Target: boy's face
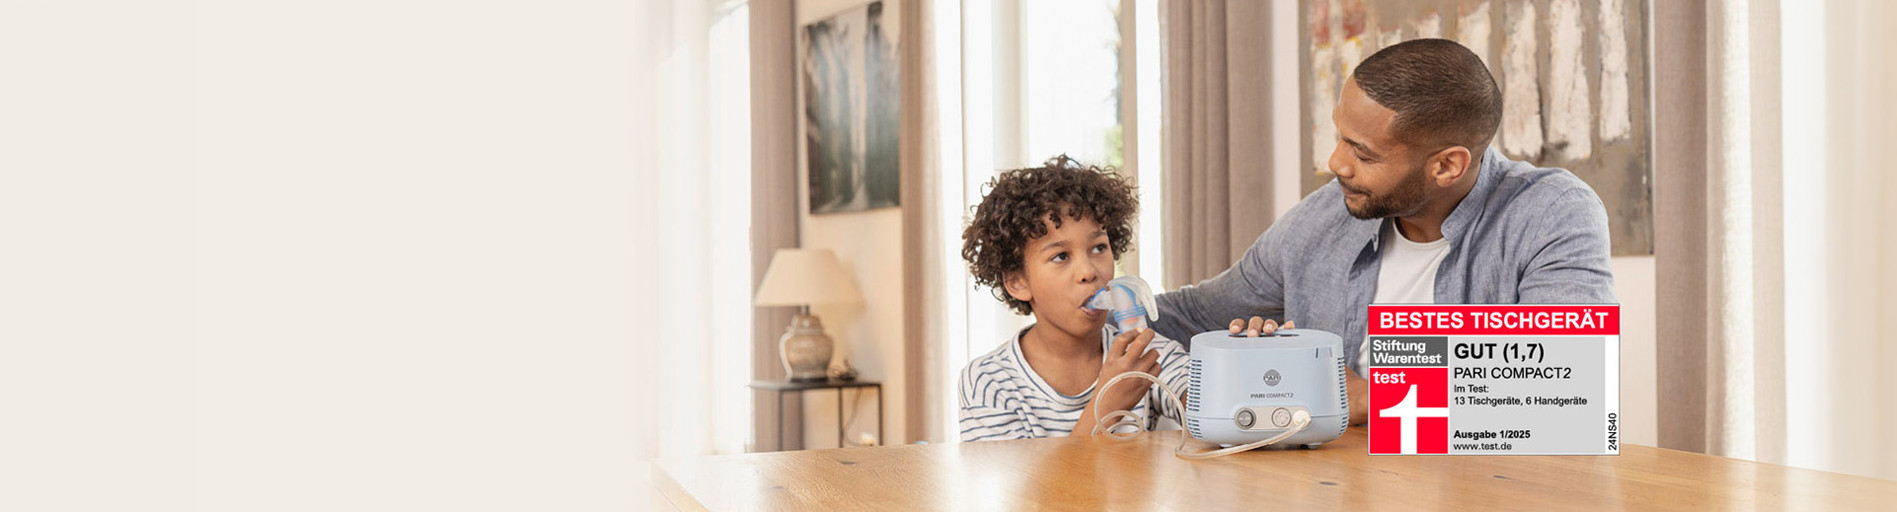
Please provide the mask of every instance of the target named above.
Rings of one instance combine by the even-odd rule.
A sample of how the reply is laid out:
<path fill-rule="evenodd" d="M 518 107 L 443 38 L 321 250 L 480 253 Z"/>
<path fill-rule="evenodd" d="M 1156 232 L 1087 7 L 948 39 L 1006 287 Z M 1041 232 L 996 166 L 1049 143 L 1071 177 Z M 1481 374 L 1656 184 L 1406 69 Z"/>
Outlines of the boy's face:
<path fill-rule="evenodd" d="M 1051 219 L 1044 219 L 1048 230 L 1044 236 L 1029 241 L 1023 252 L 1025 260 L 1022 271 L 1007 277 L 1004 284 L 1008 293 L 1015 298 L 1030 303 L 1037 321 L 1076 337 L 1091 335 L 1096 336 L 1107 320 L 1106 312 L 1087 308 L 1085 304 L 1114 274 L 1114 256 L 1107 233 L 1096 220 L 1090 218 L 1076 219 L 1065 216 L 1060 226 L 1056 228 Z"/>

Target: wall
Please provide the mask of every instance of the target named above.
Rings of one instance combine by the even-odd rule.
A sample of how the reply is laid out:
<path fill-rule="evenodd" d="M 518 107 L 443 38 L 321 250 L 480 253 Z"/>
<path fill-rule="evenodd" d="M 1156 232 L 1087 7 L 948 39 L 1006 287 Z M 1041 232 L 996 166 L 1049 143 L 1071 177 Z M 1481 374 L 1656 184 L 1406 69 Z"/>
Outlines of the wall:
<path fill-rule="evenodd" d="M 1657 298 L 1655 261 L 1653 256 L 1614 257 L 1611 262 L 1615 280 L 1616 294 L 1622 306 L 1621 369 L 1621 408 L 1623 441 L 1630 444 L 1653 446 L 1657 444 L 1657 403 L 1656 346 Z"/>
<path fill-rule="evenodd" d="M 640 255 L 664 248 L 639 239 L 638 192 L 646 187 L 644 75 L 637 75 L 647 2 L 585 1 L 546 5 L 403 0 L 272 3 L 210 1 L 0 2 L 0 145 L 0 284 L 0 482 L 0 510 L 73 510 L 636 509 L 641 457 L 634 440 L 667 417 L 640 404 L 643 387 L 633 368 L 664 333 L 637 318 Z"/>
<path fill-rule="evenodd" d="M 192 366 L 193 220 L 193 120 L 194 42 L 192 8 L 151 2 L 110 4 L 0 2 L 0 69 L 6 69 L 0 96 L 0 205 L 0 331 L 0 449 L 1 509 L 190 509 L 194 480 L 224 481 L 230 473 L 213 470 L 198 478 L 189 471 L 194 455 L 219 454 L 230 445 L 219 438 L 191 444 L 194 415 Z"/>
<path fill-rule="evenodd" d="M 799 218 L 801 247 L 833 249 L 844 266 L 853 272 L 864 297 L 864 304 L 813 307 L 838 345 L 838 357 L 848 357 L 862 377 L 883 382 L 884 403 L 888 410 L 883 412 L 885 445 L 907 442 L 900 433 L 906 431 L 906 386 L 904 296 L 902 208 L 888 208 L 859 212 L 809 215 L 808 194 L 800 194 Z M 804 399 L 804 448 L 826 448 L 836 446 L 836 392 L 813 392 Z M 848 391 L 844 399 L 855 402 L 854 412 L 846 406 L 845 415 L 855 415 L 848 436 L 853 442 L 859 434 L 876 432 L 875 392 Z M 797 0 L 796 15 L 798 27 L 868 3 L 864 0 Z M 798 188 L 804 190 L 807 178 L 799 137 Z M 911 36 L 903 33 L 902 45 L 914 44 Z"/>

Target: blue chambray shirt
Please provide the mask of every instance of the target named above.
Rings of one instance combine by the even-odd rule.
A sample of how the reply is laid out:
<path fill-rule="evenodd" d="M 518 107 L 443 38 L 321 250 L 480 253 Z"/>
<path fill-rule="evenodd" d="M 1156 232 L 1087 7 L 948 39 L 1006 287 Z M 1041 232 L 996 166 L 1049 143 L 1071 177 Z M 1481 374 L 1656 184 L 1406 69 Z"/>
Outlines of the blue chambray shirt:
<path fill-rule="evenodd" d="M 1590 187 L 1566 169 L 1538 167 L 1507 159 L 1492 147 L 1485 154 L 1475 186 L 1445 220 L 1441 231 L 1451 246 L 1436 275 L 1433 295 L 1437 304 L 1616 304 L 1610 265 L 1611 251 L 1607 215 L 1602 202 Z M 1379 232 L 1385 219 L 1359 220 L 1349 215 L 1335 179 L 1302 200 L 1258 238 L 1234 266 L 1212 278 L 1157 296 L 1160 318 L 1152 326 L 1160 334 L 1188 345 L 1194 333 L 1228 329 L 1231 320 L 1258 316 L 1338 334 L 1345 340 L 1346 362 L 1360 375 L 1358 356 L 1367 328 L 1367 307 L 1375 296 L 1379 269 Z"/>

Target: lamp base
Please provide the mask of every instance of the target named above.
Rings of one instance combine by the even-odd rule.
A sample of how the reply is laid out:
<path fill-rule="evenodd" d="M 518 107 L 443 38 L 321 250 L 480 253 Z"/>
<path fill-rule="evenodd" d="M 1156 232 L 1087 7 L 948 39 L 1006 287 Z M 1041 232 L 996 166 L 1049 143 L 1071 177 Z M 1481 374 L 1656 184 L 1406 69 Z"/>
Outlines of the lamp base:
<path fill-rule="evenodd" d="M 821 322 L 815 314 L 799 314 L 793 318 L 785 333 L 780 339 L 780 355 L 790 380 L 796 382 L 824 381 L 828 379 L 827 369 L 831 361 L 834 348 L 831 338 L 823 332 Z"/>

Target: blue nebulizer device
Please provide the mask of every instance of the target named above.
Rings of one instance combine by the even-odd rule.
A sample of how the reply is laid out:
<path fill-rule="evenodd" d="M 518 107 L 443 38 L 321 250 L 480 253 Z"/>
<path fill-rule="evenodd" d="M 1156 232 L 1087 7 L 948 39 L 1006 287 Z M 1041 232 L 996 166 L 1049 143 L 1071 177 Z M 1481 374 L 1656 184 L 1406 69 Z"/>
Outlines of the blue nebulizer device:
<path fill-rule="evenodd" d="M 1219 330 L 1193 335 L 1188 364 L 1188 390 L 1171 390 L 1152 375 L 1133 370 L 1113 377 L 1097 388 L 1099 394 L 1124 379 L 1147 380 L 1173 400 L 1190 437 L 1222 448 L 1206 451 L 1188 451 L 1183 442 L 1175 452 L 1179 457 L 1197 460 L 1222 456 L 1266 446 L 1298 446 L 1312 448 L 1340 437 L 1348 424 L 1348 406 L 1345 382 L 1346 368 L 1341 338 L 1334 333 L 1305 329 L 1287 329 L 1255 337 Z M 1158 321 L 1156 301 L 1146 282 L 1136 276 L 1122 276 L 1111 280 L 1087 302 L 1087 308 L 1106 311 L 1120 332 L 1149 328 L 1148 320 Z M 1123 437 L 1138 429 L 1139 417 L 1128 411 L 1116 411 L 1097 418 L 1095 433 Z M 1179 391 L 1185 391 L 1186 402 L 1178 403 Z"/>
<path fill-rule="evenodd" d="M 1254 337 L 1214 330 L 1193 337 L 1189 357 L 1189 387 L 1184 416 L 1185 425 L 1192 438 L 1229 447 L 1270 439 L 1273 445 L 1313 447 L 1339 438 L 1348 426 L 1348 405 L 1345 381 L 1347 371 L 1341 338 L 1329 332 L 1305 329 L 1290 329 Z M 1306 425 L 1298 427 L 1301 418 Z"/>

